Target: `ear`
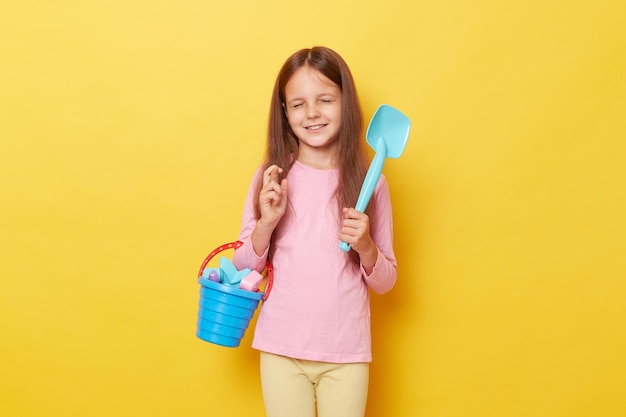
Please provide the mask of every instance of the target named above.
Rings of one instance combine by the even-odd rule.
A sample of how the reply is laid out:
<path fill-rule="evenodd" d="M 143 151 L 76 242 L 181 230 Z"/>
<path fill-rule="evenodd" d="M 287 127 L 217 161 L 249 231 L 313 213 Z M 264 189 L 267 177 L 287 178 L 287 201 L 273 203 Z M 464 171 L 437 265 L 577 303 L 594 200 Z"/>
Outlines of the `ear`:
<path fill-rule="evenodd" d="M 284 113 L 287 119 L 288 119 L 288 114 L 286 106 L 284 102 L 283 101 L 282 105 Z"/>

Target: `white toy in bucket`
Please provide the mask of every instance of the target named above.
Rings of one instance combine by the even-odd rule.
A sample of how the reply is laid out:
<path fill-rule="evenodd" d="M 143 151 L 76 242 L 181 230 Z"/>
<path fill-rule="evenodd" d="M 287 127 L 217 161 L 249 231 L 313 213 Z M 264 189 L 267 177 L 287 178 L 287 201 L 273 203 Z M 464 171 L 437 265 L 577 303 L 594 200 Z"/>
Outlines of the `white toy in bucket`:
<path fill-rule="evenodd" d="M 273 272 L 270 262 L 266 263 L 268 280 L 264 293 L 259 290 L 263 277 L 256 271 L 245 269 L 238 271 L 230 261 L 224 257 L 220 258 L 220 268 L 205 268 L 210 260 L 217 254 L 227 249 L 237 249 L 244 243 L 237 241 L 220 246 L 209 254 L 202 263 L 198 276 L 198 281 L 201 286 L 196 336 L 208 342 L 227 347 L 238 347 L 260 300 L 266 300 L 269 295 L 273 281 Z"/>

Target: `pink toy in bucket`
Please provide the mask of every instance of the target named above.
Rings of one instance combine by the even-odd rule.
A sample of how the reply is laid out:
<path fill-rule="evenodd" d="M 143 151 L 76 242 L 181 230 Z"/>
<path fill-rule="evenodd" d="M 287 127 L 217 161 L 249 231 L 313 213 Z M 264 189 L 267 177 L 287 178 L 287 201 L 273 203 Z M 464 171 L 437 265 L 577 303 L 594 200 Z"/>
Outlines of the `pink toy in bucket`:
<path fill-rule="evenodd" d="M 236 241 L 221 246 L 212 251 L 205 259 L 202 264 L 198 275 L 198 281 L 201 286 L 196 336 L 208 342 L 227 347 L 238 347 L 260 300 L 265 301 L 269 295 L 273 282 L 273 271 L 270 261 L 266 263 L 267 281 L 264 293 L 259 290 L 264 277 L 256 271 L 244 270 L 238 271 L 227 258 L 220 258 L 220 268 L 205 268 L 210 260 L 219 253 L 227 249 L 237 249 L 244 243 Z"/>

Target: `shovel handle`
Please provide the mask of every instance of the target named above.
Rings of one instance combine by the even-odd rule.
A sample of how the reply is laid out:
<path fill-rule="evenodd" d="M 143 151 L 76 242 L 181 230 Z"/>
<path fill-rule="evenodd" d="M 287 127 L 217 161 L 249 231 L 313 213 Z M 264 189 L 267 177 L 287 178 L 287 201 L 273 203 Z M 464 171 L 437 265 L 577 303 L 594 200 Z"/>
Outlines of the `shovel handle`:
<path fill-rule="evenodd" d="M 376 153 L 371 163 L 363 183 L 355 208 L 358 212 L 364 212 L 372 196 L 381 174 L 382 170 L 387 154 L 387 150 L 384 138 L 380 137 L 378 140 L 376 147 Z M 351 249 L 348 243 L 342 241 L 339 246 L 342 251 L 347 252 Z"/>

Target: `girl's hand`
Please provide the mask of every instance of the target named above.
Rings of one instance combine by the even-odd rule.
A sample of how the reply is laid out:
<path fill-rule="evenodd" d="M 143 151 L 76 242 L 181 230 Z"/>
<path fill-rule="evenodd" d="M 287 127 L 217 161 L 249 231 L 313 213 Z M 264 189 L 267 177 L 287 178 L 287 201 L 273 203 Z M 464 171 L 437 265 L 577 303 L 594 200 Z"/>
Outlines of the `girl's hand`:
<path fill-rule="evenodd" d="M 263 185 L 259 195 L 259 204 L 261 217 L 258 221 L 273 229 L 278 223 L 284 214 L 286 209 L 287 201 L 287 180 L 283 179 L 279 185 L 278 178 L 279 174 L 283 171 L 280 167 L 273 165 L 265 170 L 263 174 Z"/>
<path fill-rule="evenodd" d="M 360 212 L 353 208 L 343 208 L 343 220 L 339 238 L 343 241 L 351 245 L 352 249 L 359 253 L 361 263 L 366 272 L 370 273 L 375 264 L 378 255 L 378 251 L 376 246 L 371 238 L 369 228 L 369 217 L 364 213 Z"/>
<path fill-rule="evenodd" d="M 262 179 L 263 181 L 259 196 L 259 204 L 261 216 L 251 234 L 251 241 L 255 252 L 259 257 L 264 253 L 269 246 L 274 229 L 284 214 L 287 206 L 287 180 L 283 179 L 279 185 L 278 180 L 278 175 L 284 171 L 280 167 L 273 165 L 264 170 Z"/>

